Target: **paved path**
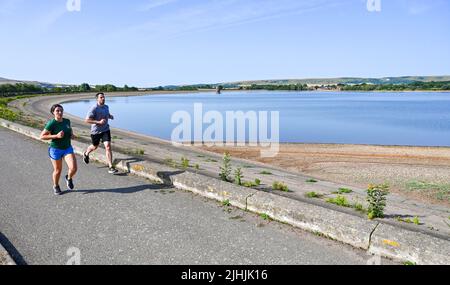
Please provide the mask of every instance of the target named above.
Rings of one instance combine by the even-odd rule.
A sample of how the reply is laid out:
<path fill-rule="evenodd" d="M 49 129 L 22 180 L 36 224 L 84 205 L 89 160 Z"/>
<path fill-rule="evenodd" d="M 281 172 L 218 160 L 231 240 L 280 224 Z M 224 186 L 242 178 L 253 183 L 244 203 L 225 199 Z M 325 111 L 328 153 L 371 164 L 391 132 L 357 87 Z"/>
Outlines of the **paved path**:
<path fill-rule="evenodd" d="M 0 228 L 0 241 L 19 264 L 65 264 L 70 258 L 66 253 L 71 246 L 81 250 L 81 264 L 365 264 L 370 257 L 365 252 L 274 222 L 267 222 L 252 214 L 236 209 L 223 207 L 219 204 L 185 192 L 153 184 L 143 179 L 126 175 L 110 176 L 101 164 L 79 165 L 79 173 L 75 180 L 78 191 L 54 197 L 51 187 L 51 165 L 47 155 L 46 145 L 0 127 Z"/>

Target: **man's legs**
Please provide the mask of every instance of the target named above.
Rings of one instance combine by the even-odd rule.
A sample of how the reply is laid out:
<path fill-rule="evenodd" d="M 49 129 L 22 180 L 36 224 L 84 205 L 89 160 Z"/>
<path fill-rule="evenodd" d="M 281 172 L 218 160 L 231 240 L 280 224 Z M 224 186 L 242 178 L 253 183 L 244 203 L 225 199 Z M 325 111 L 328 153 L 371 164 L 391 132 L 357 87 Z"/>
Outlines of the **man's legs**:
<path fill-rule="evenodd" d="M 96 150 L 97 150 L 98 146 L 90 145 L 86 151 L 85 153 L 88 157 L 90 153 Z"/>
<path fill-rule="evenodd" d="M 92 143 L 84 153 L 83 156 L 83 160 L 85 164 L 89 164 L 89 154 L 97 149 L 100 143 L 100 135 L 96 134 L 96 135 L 91 134 L 91 137 Z"/>
<path fill-rule="evenodd" d="M 109 166 L 109 171 L 107 171 L 111 174 L 115 174 L 118 172 L 115 168 L 113 164 L 113 157 L 111 143 L 111 133 L 112 132 L 108 131 L 102 134 L 102 140 L 104 144 L 107 158 Z"/>
<path fill-rule="evenodd" d="M 104 142 L 105 149 L 106 151 L 106 155 L 108 160 L 109 168 L 108 172 L 111 174 L 115 174 L 118 173 L 118 170 L 114 167 L 113 162 L 113 156 L 111 146 L 111 142 L 109 141 L 105 141 L 107 142 Z"/>
<path fill-rule="evenodd" d="M 109 141 L 105 141 L 104 144 L 106 152 L 107 160 L 108 160 L 109 168 L 113 168 L 113 158 L 111 146 L 111 142 Z"/>

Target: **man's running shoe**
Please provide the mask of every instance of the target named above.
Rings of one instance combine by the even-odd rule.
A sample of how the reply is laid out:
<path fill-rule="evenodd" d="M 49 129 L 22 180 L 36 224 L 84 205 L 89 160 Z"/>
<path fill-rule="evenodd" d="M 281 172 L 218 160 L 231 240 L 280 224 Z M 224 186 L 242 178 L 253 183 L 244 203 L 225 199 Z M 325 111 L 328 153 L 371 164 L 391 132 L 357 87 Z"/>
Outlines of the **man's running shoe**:
<path fill-rule="evenodd" d="M 61 188 L 60 190 L 60 186 L 55 186 L 53 187 L 54 195 L 61 195 L 62 193 Z"/>
<path fill-rule="evenodd" d="M 86 155 L 86 153 L 83 153 L 83 160 L 85 164 L 89 164 L 90 160 L 89 155 Z"/>
<path fill-rule="evenodd" d="M 110 174 L 114 174 L 118 173 L 118 170 L 116 168 L 112 167 L 110 169 L 109 167 L 108 173 Z"/>
<path fill-rule="evenodd" d="M 65 178 L 67 185 L 67 187 L 71 190 L 75 189 L 74 188 L 73 179 L 68 179 L 68 175 L 66 175 Z"/>

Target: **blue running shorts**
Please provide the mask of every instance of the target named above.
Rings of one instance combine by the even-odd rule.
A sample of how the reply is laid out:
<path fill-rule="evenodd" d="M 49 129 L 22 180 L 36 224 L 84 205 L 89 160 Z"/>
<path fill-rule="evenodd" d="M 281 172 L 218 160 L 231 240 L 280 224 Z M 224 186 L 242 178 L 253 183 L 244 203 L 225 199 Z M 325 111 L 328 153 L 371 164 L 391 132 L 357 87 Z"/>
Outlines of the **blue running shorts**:
<path fill-rule="evenodd" d="M 72 146 L 64 150 L 54 148 L 50 147 L 49 150 L 49 156 L 52 160 L 56 160 L 56 161 L 60 160 L 64 157 L 70 154 L 74 154 L 74 151 Z"/>

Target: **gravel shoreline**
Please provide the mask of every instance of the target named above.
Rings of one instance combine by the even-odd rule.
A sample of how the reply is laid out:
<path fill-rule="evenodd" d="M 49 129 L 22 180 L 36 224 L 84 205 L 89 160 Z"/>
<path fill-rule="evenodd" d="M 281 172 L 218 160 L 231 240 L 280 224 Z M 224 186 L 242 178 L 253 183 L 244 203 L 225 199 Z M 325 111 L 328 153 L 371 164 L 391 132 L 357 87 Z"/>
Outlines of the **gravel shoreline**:
<path fill-rule="evenodd" d="M 261 158 L 259 148 L 249 147 L 204 147 L 204 149 L 218 153 L 223 153 L 227 150 L 233 156 L 260 162 L 309 175 L 321 179 L 363 188 L 372 183 L 388 183 L 391 187 L 392 192 L 424 202 L 450 207 L 450 147 L 419 147 L 395 146 L 316 144 L 281 144 L 279 154 L 274 158 Z"/>

